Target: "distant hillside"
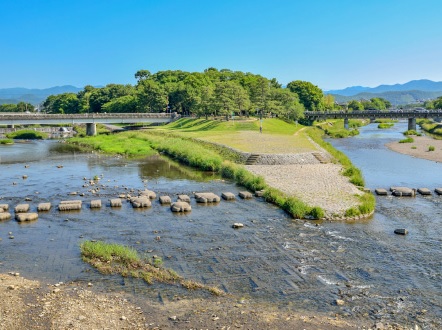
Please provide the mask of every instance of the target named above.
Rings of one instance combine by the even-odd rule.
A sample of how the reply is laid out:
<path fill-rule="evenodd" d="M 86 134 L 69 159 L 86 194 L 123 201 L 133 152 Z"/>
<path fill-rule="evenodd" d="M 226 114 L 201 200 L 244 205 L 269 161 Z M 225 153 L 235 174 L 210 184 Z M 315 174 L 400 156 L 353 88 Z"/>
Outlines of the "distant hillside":
<path fill-rule="evenodd" d="M 65 93 L 78 93 L 82 88 L 74 87 L 76 86 L 67 85 L 65 86 L 58 86 L 45 89 L 38 89 L 16 88 L 8 88 L 0 89 L 0 104 L 8 104 L 6 103 L 16 104 L 21 101 L 28 102 L 34 105 L 37 105 L 42 102 L 50 95 L 55 95 Z"/>
<path fill-rule="evenodd" d="M 424 79 L 420 80 L 413 80 L 404 84 L 385 85 L 381 85 L 373 88 L 368 87 L 356 86 L 350 87 L 340 90 L 336 90 L 324 91 L 325 94 L 329 94 L 347 96 L 355 96 L 361 93 L 373 93 L 396 92 L 423 91 L 430 92 L 437 92 L 442 91 L 442 82 L 436 82 L 429 80 Z"/>
<path fill-rule="evenodd" d="M 406 104 L 417 103 L 427 100 L 436 98 L 442 95 L 442 88 L 441 91 L 425 91 L 419 90 L 397 91 L 392 91 L 380 93 L 371 93 L 367 92 L 359 93 L 355 95 L 351 96 L 346 96 L 342 95 L 332 94 L 335 98 L 335 101 L 339 103 L 347 102 L 353 100 L 367 99 L 368 100 L 375 97 L 380 97 L 385 99 L 392 103 L 392 105 L 402 105 Z"/>

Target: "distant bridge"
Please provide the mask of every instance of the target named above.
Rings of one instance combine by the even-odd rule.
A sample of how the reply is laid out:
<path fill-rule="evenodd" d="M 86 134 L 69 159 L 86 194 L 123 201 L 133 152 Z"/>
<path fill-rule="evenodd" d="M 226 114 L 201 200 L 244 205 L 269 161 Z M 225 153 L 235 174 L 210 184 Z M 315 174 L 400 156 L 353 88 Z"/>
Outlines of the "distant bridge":
<path fill-rule="evenodd" d="M 139 123 L 143 122 L 156 123 L 168 123 L 180 117 L 174 113 L 171 114 L 167 113 L 102 113 L 68 114 L 54 114 L 32 113 L 15 113 L 13 114 L 4 112 L 0 114 L 0 125 L 7 125 L 12 128 L 15 125 L 46 124 L 86 124 L 87 131 L 87 135 L 96 135 L 96 123 Z"/>
<path fill-rule="evenodd" d="M 416 118 L 431 118 L 439 121 L 442 116 L 442 110 L 400 110 L 378 111 L 362 110 L 360 111 L 328 111 L 324 112 L 318 111 L 306 111 L 304 115 L 306 119 L 312 122 L 330 119 L 344 119 L 344 127 L 348 130 L 348 120 L 352 118 L 369 118 L 371 121 L 379 118 L 390 118 L 394 119 L 403 118 L 408 118 L 408 130 L 416 130 Z"/>

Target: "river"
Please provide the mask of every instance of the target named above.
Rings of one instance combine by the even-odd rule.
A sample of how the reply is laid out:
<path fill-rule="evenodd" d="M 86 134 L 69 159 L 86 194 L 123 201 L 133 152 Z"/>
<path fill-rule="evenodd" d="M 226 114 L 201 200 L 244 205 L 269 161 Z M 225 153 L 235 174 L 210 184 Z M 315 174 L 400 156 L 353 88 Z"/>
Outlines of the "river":
<path fill-rule="evenodd" d="M 16 204 L 23 203 L 27 197 L 33 211 L 40 202 L 50 201 L 54 204 L 50 212 L 40 213 L 38 221 L 24 224 L 12 220 L 0 222 L 0 272 L 19 271 L 23 276 L 49 283 L 75 281 L 94 282 L 94 288 L 107 291 L 124 290 L 142 305 L 150 299 L 161 300 L 173 299 L 174 295 L 190 296 L 202 294 L 170 286 L 156 284 L 149 286 L 138 280 L 102 275 L 80 260 L 79 243 L 87 239 L 102 240 L 133 246 L 142 254 L 162 256 L 165 266 L 174 269 L 183 276 L 216 286 L 244 300 L 252 299 L 299 311 L 305 310 L 343 317 L 409 325 L 419 324 L 425 329 L 436 329 L 442 326 L 442 275 L 441 230 L 442 198 L 438 196 L 409 198 L 378 197 L 375 215 L 369 219 L 357 222 L 311 222 L 291 219 L 284 212 L 259 198 L 230 202 L 222 201 L 215 205 L 198 205 L 192 200 L 192 212 L 184 215 L 171 214 L 169 207 L 161 207 L 157 200 L 150 209 L 134 210 L 126 202 L 121 209 L 110 208 L 107 204 L 109 198 L 147 188 L 176 198 L 177 193 L 193 194 L 198 191 L 211 191 L 217 194 L 227 191 L 237 194 L 243 188 L 209 173 L 197 172 L 158 156 L 137 160 L 82 153 L 63 144 L 52 141 L 42 141 L 0 147 L 0 203 L 8 203 L 11 211 Z M 412 158 L 389 151 L 383 146 L 386 142 L 400 139 L 404 124 L 400 123 L 388 131 L 381 131 L 371 125 L 362 128 L 360 135 L 354 138 L 331 141 L 335 147 L 344 151 L 363 172 L 368 186 L 372 188 L 400 185 L 434 188 L 442 186 L 441 164 Z M 58 202 L 67 199 L 81 199 L 85 202 L 80 212 L 59 212 L 56 208 Z M 99 191 L 94 195 L 86 184 L 94 176 L 100 177 Z M 87 208 L 89 200 L 101 198 L 104 206 L 98 211 Z M 393 234 L 394 228 L 407 228 L 410 235 L 400 236 Z M 246 226 L 239 230 L 231 229 L 233 222 L 241 222 Z M 336 298 L 345 301 L 341 307 L 336 304 Z"/>

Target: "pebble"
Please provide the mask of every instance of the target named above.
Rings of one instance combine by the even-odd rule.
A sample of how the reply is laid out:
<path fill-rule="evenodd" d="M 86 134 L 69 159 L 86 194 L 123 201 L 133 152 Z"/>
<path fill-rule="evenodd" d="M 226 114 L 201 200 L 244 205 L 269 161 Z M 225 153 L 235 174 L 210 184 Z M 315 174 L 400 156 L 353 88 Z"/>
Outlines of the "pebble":
<path fill-rule="evenodd" d="M 123 321 L 127 319 L 125 316 L 122 316 L 121 315 L 120 320 L 124 320 Z"/>

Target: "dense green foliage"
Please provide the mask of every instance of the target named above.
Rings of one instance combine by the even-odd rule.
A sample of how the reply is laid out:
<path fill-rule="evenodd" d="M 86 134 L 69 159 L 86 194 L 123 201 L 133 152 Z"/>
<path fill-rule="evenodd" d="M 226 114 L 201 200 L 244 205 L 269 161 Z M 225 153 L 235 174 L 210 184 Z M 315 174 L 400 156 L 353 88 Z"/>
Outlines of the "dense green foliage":
<path fill-rule="evenodd" d="M 416 136 L 420 136 L 423 135 L 415 130 L 408 130 L 403 133 L 406 136 L 412 135 Z"/>
<path fill-rule="evenodd" d="M 333 138 L 345 138 L 357 135 L 359 134 L 358 127 L 362 126 L 363 121 L 351 119 L 349 122 L 349 129 L 345 129 L 343 120 L 328 121 L 324 123 L 317 124 L 317 126 L 325 132 L 325 134 Z"/>
<path fill-rule="evenodd" d="M 363 100 L 353 100 L 349 101 L 348 106 L 347 104 L 348 109 L 353 111 L 362 110 L 385 110 L 391 107 L 391 103 L 387 100 L 383 98 L 378 97 L 374 97 L 369 100 L 361 99 Z"/>
<path fill-rule="evenodd" d="M 0 139 L 0 144 L 4 144 L 2 145 L 8 144 L 12 144 L 15 142 L 11 139 Z"/>
<path fill-rule="evenodd" d="M 67 93 L 49 96 L 43 104 L 45 111 L 51 113 L 93 113 L 108 112 L 112 113 L 133 112 L 176 112 L 183 115 L 194 115 L 198 117 L 219 116 L 227 117 L 242 115 L 247 116 L 251 114 L 263 116 L 274 116 L 294 120 L 302 118 L 304 107 L 299 101 L 299 95 L 287 88 L 283 88 L 275 79 L 268 79 L 259 75 L 226 69 L 220 70 L 211 67 L 203 72 L 162 71 L 152 74 L 147 70 L 140 70 L 134 74 L 138 81 L 135 86 L 130 85 L 112 84 L 99 88 L 88 86 L 78 93 Z"/>
<path fill-rule="evenodd" d="M 298 95 L 300 101 L 304 106 L 308 110 L 312 111 L 319 110 L 323 110 L 323 103 L 322 103 L 324 95 L 321 89 L 311 83 L 306 81 L 297 80 L 291 82 L 287 84 L 287 88 Z"/>
<path fill-rule="evenodd" d="M 27 140 L 38 139 L 46 139 L 49 135 L 45 133 L 32 130 L 20 130 L 18 131 L 6 134 L 6 136 L 10 139 L 23 139 Z"/>
<path fill-rule="evenodd" d="M 438 123 L 432 121 L 427 119 L 422 119 L 424 120 L 419 120 L 418 123 L 420 125 L 422 129 L 431 134 L 436 138 L 438 138 L 442 137 L 442 124 Z"/>
<path fill-rule="evenodd" d="M 25 112 L 29 111 L 30 112 L 34 112 L 34 107 L 31 103 L 19 102 L 16 104 L 0 104 L 0 112 Z"/>

